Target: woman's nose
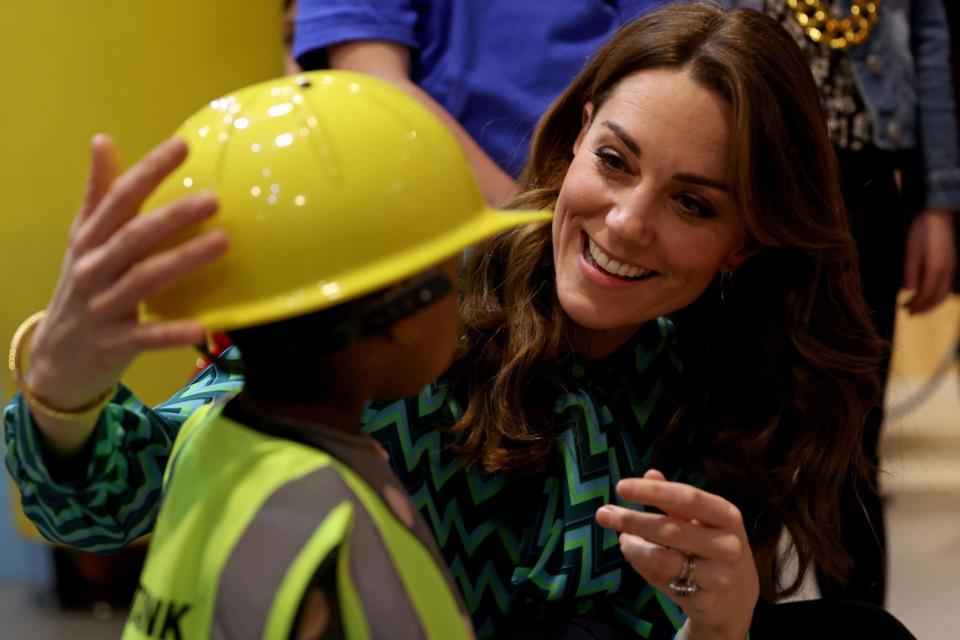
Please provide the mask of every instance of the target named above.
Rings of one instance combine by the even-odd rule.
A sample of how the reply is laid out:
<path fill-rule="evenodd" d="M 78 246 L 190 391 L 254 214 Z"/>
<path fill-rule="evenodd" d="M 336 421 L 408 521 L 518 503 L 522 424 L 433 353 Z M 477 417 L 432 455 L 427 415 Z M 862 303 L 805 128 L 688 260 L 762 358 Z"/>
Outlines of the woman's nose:
<path fill-rule="evenodd" d="M 638 188 L 622 195 L 616 199 L 606 216 L 606 224 L 611 233 L 623 242 L 635 246 L 647 246 L 655 239 L 658 214 L 656 197 L 652 190 Z"/>

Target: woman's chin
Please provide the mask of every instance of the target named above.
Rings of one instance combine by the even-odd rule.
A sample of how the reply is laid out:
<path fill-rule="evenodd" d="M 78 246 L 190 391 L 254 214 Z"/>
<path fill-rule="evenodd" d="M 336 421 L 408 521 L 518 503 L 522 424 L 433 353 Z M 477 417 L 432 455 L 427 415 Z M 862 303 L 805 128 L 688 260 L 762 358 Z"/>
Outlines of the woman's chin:
<path fill-rule="evenodd" d="M 619 318 L 611 317 L 609 305 L 602 305 L 591 299 L 578 293 L 565 294 L 561 291 L 558 296 L 561 307 L 573 323 L 579 327 L 590 330 L 601 331 L 615 329 L 631 323 L 621 322 Z"/>

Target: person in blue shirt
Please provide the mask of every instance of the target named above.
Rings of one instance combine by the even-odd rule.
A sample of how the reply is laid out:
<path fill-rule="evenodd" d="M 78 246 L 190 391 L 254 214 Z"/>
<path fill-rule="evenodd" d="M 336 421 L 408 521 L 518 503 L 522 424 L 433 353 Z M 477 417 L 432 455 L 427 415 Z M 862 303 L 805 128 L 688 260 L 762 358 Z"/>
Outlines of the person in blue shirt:
<path fill-rule="evenodd" d="M 515 191 L 514 181 L 523 166 L 536 122 L 594 53 L 625 23 L 663 3 L 657 0 L 535 0 L 524 2 L 505 0 L 388 0 L 300 0 L 291 52 L 303 69 L 336 68 L 365 72 L 382 77 L 407 89 L 438 114 L 458 137 L 491 202 L 500 202 Z"/>

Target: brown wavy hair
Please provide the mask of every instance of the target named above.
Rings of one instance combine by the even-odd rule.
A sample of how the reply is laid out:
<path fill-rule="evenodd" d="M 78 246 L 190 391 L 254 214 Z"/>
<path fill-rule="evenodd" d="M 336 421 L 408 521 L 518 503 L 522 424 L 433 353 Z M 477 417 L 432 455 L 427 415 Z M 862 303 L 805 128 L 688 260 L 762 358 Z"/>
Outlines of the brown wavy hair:
<path fill-rule="evenodd" d="M 863 420 L 878 396 L 877 368 L 882 347 L 860 292 L 856 253 L 842 200 L 837 166 L 810 70 L 792 38 L 773 20 L 753 10 L 726 11 L 701 3 L 664 8 L 622 28 L 553 104 L 538 126 L 514 206 L 551 208 L 556 202 L 588 101 L 598 110 L 623 77 L 650 68 L 683 70 L 730 105 L 730 162 L 735 174 L 732 192 L 754 253 L 725 287 L 721 301 L 719 278 L 691 305 L 672 314 L 684 370 L 679 383 L 680 404 L 658 447 L 654 464 L 667 472 L 695 465 L 706 472 L 707 486 L 740 507 L 759 571 L 762 597 L 769 599 L 794 592 L 813 558 L 825 573 L 842 579 L 851 561 L 839 543 L 838 499 L 843 481 L 863 474 L 860 444 Z M 466 400 L 466 411 L 453 428 L 465 459 L 490 471 L 524 474 L 540 471 L 554 448 L 555 432 L 550 418 L 560 360 L 572 353 L 572 322 L 560 307 L 556 292 L 550 226 L 542 223 L 501 234 L 477 248 L 465 270 L 463 306 L 464 336 L 449 379 L 455 396 Z M 776 548 L 784 525 L 790 533 L 799 558 L 798 579 L 784 586 L 779 579 L 783 561 Z"/>

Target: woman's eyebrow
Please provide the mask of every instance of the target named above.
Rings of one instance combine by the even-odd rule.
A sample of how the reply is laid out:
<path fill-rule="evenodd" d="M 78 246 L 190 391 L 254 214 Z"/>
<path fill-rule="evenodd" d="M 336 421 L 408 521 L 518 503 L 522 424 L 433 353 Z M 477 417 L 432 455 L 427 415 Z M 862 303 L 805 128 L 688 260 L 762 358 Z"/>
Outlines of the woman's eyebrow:
<path fill-rule="evenodd" d="M 673 175 L 673 179 L 682 182 L 690 183 L 705 186 L 725 192 L 730 192 L 730 187 L 728 183 L 716 180 L 696 174 L 682 173 L 677 173 Z"/>
<path fill-rule="evenodd" d="M 620 125 L 608 120 L 602 122 L 602 125 L 606 127 L 612 131 L 634 155 L 639 156 L 642 154 L 639 146 Z"/>
<path fill-rule="evenodd" d="M 673 175 L 673 179 L 682 182 L 704 186 L 726 192 L 730 192 L 730 187 L 728 183 L 697 174 L 685 173 L 681 172 Z M 614 133 L 633 154 L 639 157 L 642 153 L 639 145 L 619 124 L 605 119 L 601 124 Z"/>

